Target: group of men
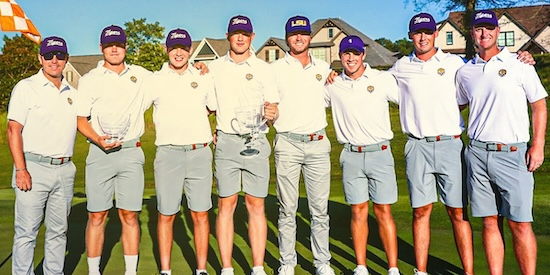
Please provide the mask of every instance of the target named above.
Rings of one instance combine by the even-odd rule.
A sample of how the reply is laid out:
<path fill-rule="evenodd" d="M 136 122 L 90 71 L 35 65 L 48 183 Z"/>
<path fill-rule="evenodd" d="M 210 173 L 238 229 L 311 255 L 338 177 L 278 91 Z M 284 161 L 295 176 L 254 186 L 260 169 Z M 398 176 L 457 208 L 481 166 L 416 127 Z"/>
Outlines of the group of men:
<path fill-rule="evenodd" d="M 467 183 L 474 216 L 484 217 L 483 240 L 490 269 L 493 274 L 502 274 L 504 247 L 500 230 L 503 216 L 508 219 L 520 268 L 524 274 L 533 274 L 536 267 L 536 242 L 531 227 L 533 181 L 532 172 L 542 164 L 546 118 L 545 91 L 532 66 L 523 64 L 505 49 L 497 47 L 498 22 L 493 11 L 476 11 L 472 24 L 472 35 L 480 53 L 465 65 L 461 57 L 444 53 L 433 45 L 438 34 L 433 16 L 423 13 L 414 16 L 409 23 L 409 38 L 413 41 L 415 52 L 398 60 L 389 72 L 378 71 L 365 64 L 365 45 L 359 36 L 348 36 L 341 40 L 339 52 L 344 71 L 331 79 L 329 64 L 310 55 L 311 27 L 308 17 L 296 16 L 288 19 L 285 28 L 288 51 L 284 57 L 269 65 L 249 51 L 254 35 L 251 19 L 241 14 L 230 19 L 227 31 L 230 51 L 210 64 L 206 75 L 188 63 L 193 50 L 189 33 L 181 28 L 170 31 L 166 38 L 167 63 L 156 73 L 125 63 L 126 36 L 122 28 L 111 25 L 102 31 L 99 45 L 105 59 L 80 80 L 78 92 L 63 79 L 62 71 L 68 59 L 67 45 L 61 37 L 48 37 L 41 43 L 39 59 L 43 67 L 37 74 L 20 82 L 13 90 L 8 113 L 8 136 L 14 163 L 13 185 L 16 195 L 12 274 L 33 274 L 33 256 L 37 233 L 45 211 L 46 236 L 44 274 L 62 274 L 66 243 L 67 217 L 70 211 L 75 171 L 71 158 L 77 128 L 91 142 L 85 172 L 88 217 L 86 243 L 89 274 L 99 274 L 107 215 L 115 200 L 122 226 L 122 237 L 126 274 L 136 274 L 140 239 L 138 214 L 142 207 L 144 157 L 139 139 L 145 130 L 143 114 L 152 104 L 157 150 L 154 165 L 158 212 L 157 232 L 161 274 L 171 274 L 171 257 L 174 221 L 181 205 L 183 190 L 193 222 L 197 275 L 206 275 L 209 232 L 208 212 L 212 206 L 212 173 L 216 180 L 218 203 L 216 234 L 224 275 L 233 275 L 232 258 L 235 210 L 242 190 L 248 213 L 248 231 L 252 256 L 252 275 L 265 274 L 264 263 L 267 234 L 264 200 L 268 193 L 271 147 L 265 135 L 271 125 L 277 130 L 273 145 L 279 206 L 278 229 L 280 264 L 278 274 L 294 274 L 297 263 L 296 240 L 300 177 L 302 172 L 311 216 L 311 247 L 316 274 L 335 274 L 330 265 L 328 204 L 330 185 L 330 143 L 326 135 L 326 108 L 331 106 L 337 141 L 345 145 L 340 157 L 346 201 L 352 206 L 351 234 L 357 263 L 354 275 L 367 274 L 368 208 L 371 199 L 387 259 L 389 275 L 400 274 L 397 263 L 397 233 L 390 206 L 397 201 L 397 184 L 390 144 L 392 137 L 388 106 L 392 102 L 399 104 L 402 130 L 408 137 L 405 152 L 410 199 L 413 210 L 413 239 L 416 262 L 415 274 L 427 274 L 432 204 L 441 198 L 452 223 L 457 248 L 465 274 L 474 274 L 472 232 L 465 209 L 468 199 L 463 180 L 461 134 L 463 127 L 460 110 L 469 104 L 469 145 L 466 150 Z M 121 142 L 107 135 L 100 122 L 114 113 L 126 118 L 128 130 Z M 245 126 L 243 108 L 253 104 L 263 118 L 254 131 Z M 529 147 L 529 121 L 525 97 L 533 109 L 533 143 Z M 216 115 L 216 131 L 212 134 L 208 117 L 211 113 Z M 253 154 L 244 153 L 248 147 L 254 147 Z M 214 157 L 209 146 L 215 144 Z"/>

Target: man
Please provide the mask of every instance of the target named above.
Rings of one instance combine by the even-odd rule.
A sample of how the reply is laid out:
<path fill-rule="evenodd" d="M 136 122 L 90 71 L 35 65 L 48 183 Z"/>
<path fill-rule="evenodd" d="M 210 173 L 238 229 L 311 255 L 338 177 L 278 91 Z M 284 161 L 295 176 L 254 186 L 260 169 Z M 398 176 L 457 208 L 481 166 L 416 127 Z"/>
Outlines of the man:
<path fill-rule="evenodd" d="M 502 219 L 506 218 L 511 232 L 516 259 L 522 274 L 535 274 L 537 253 L 536 239 L 532 229 L 532 214 L 534 181 L 533 172 L 543 164 L 547 115 L 546 99 L 548 95 L 533 67 L 523 64 L 517 60 L 516 55 L 510 53 L 506 47 L 497 47 L 497 41 L 500 31 L 496 14 L 490 10 L 482 10 L 474 13 L 471 23 L 471 34 L 478 51 L 475 57 L 460 69 L 457 74 L 458 103 L 464 108 L 469 105 L 469 119 L 468 134 L 470 142 L 465 152 L 468 188 L 471 200 L 472 216 L 483 218 L 483 242 L 490 274 L 503 274 L 504 252 L 504 242 L 502 234 Z M 532 129 L 533 137 L 529 146 L 529 115 L 526 100 L 532 109 Z"/>
<path fill-rule="evenodd" d="M 265 250 L 267 238 L 267 225 L 264 206 L 264 200 L 268 193 L 269 175 L 269 156 L 271 152 L 270 144 L 265 136 L 269 129 L 265 124 L 260 126 L 260 133 L 258 137 L 241 125 L 242 118 L 237 116 L 240 107 L 247 102 L 252 103 L 259 110 L 261 105 L 265 105 L 265 111 L 264 118 L 271 123 L 277 116 L 277 104 L 279 97 L 277 93 L 274 75 L 269 66 L 250 52 L 250 46 L 254 37 L 252 24 L 249 18 L 241 15 L 236 15 L 229 22 L 226 35 L 230 45 L 230 50 L 226 55 L 210 63 L 210 71 L 214 79 L 217 105 L 216 118 L 216 125 L 215 174 L 219 199 L 218 204 L 219 210 L 216 222 L 216 232 L 222 263 L 221 275 L 230 275 L 235 273 L 232 267 L 232 253 L 234 233 L 234 225 L 233 216 L 238 200 L 238 193 L 242 190 L 245 194 L 245 202 L 248 212 L 248 231 L 253 261 L 252 275 L 266 274 L 263 267 Z M 260 153 L 250 156 L 242 155 L 241 152 L 251 141 Z"/>
<path fill-rule="evenodd" d="M 200 71 L 189 65 L 189 58 L 193 50 L 191 37 L 187 31 L 182 29 L 174 29 L 167 34 L 165 46 L 170 61 L 164 64 L 160 71 L 156 72 L 145 80 L 142 86 L 145 96 L 144 111 L 154 104 L 153 121 L 155 123 L 157 152 L 154 164 L 158 214 L 158 226 L 157 230 L 161 270 L 160 275 L 171 275 L 170 265 L 173 239 L 173 225 L 182 201 L 182 192 L 184 189 L 193 222 L 197 266 L 196 275 L 207 275 L 206 265 L 208 252 L 209 230 L 208 210 L 212 207 L 211 193 L 212 189 L 212 152 L 209 146 L 212 140 L 212 135 L 207 110 L 215 110 L 215 98 L 211 77 L 200 75 Z"/>
<path fill-rule="evenodd" d="M 82 77 L 79 82 L 79 91 L 81 95 L 81 103 L 78 110 L 78 130 L 91 142 L 88 156 L 86 160 L 86 170 L 85 174 L 88 216 L 88 222 L 86 230 L 86 240 L 89 274 L 100 274 L 99 268 L 105 235 L 105 224 L 109 211 L 113 206 L 112 200 L 114 195 L 116 199 L 116 205 L 122 226 L 122 240 L 126 271 L 127 275 L 136 274 L 139 249 L 140 232 L 138 214 L 141 210 L 144 185 L 144 176 L 143 172 L 144 156 L 139 139 L 144 131 L 144 121 L 142 108 L 143 96 L 140 90 L 141 82 L 151 73 L 139 66 L 127 65 L 124 61 L 126 50 L 126 34 L 121 27 L 112 25 L 103 29 L 100 38 L 100 48 L 105 59 L 99 62 L 98 66 Z M 106 125 L 120 119 L 122 122 L 117 125 L 126 130 L 122 144 L 107 135 Z"/>
<path fill-rule="evenodd" d="M 34 274 L 34 249 L 36 245 L 36 239 L 43 217 L 46 228 L 45 235 L 43 269 L 43 274 L 63 274 L 68 224 L 67 218 L 71 208 L 76 168 L 71 159 L 73 152 L 76 130 L 76 92 L 63 77 L 62 72 L 69 58 L 66 42 L 63 38 L 52 36 L 44 39 L 41 43 L 38 58 L 42 68 L 36 74 L 19 82 L 13 89 L 8 108 L 8 142 L 14 164 L 12 183 L 16 197 L 15 201 L 14 238 L 12 257 L 12 274 Z"/>
<path fill-rule="evenodd" d="M 434 202 L 438 202 L 437 193 L 445 205 L 447 213 L 451 221 L 456 245 L 465 274 L 474 274 L 473 261 L 472 230 L 464 209 L 466 202 L 466 192 L 463 187 L 462 166 L 462 152 L 463 144 L 460 138 L 463 123 L 457 105 L 454 79 L 456 72 L 464 63 L 460 56 L 444 53 L 433 45 L 438 34 L 435 20 L 430 14 L 421 13 L 412 17 L 409 24 L 409 37 L 413 42 L 414 50 L 411 55 L 403 57 L 396 62 L 391 70 L 397 79 L 400 90 L 399 100 L 401 125 L 403 132 L 409 136 L 405 147 L 406 171 L 411 203 L 413 210 L 413 239 L 416 262 L 416 274 L 422 275 L 427 274 L 428 257 L 430 242 L 430 218 Z"/>
<path fill-rule="evenodd" d="M 311 28 L 309 19 L 303 16 L 296 16 L 288 19 L 285 29 L 286 33 L 286 42 L 290 49 L 284 58 L 272 64 L 276 75 L 279 94 L 281 101 L 279 105 L 280 115 L 273 125 L 277 131 L 274 150 L 277 180 L 277 196 L 280 204 L 278 221 L 280 261 L 281 265 L 278 270 L 278 274 L 293 274 L 297 264 L 296 241 L 296 215 L 299 197 L 299 177 L 302 170 L 308 199 L 308 204 L 311 217 L 311 247 L 317 274 L 335 274 L 330 266 L 328 201 L 330 188 L 330 143 L 324 130 L 327 125 L 324 98 L 324 84 L 330 70 L 326 62 L 312 57 L 308 52 L 311 39 Z"/>
<path fill-rule="evenodd" d="M 398 87 L 395 79 L 390 73 L 378 71 L 363 63 L 365 56 L 364 42 L 358 36 L 347 36 L 341 40 L 339 52 L 344 71 L 332 84 L 327 86 L 327 101 L 331 107 L 335 129 L 338 141 L 345 146 L 340 155 L 340 165 L 342 169 L 342 178 L 346 199 L 351 206 L 352 218 L 350 227 L 357 264 L 354 275 L 369 275 L 366 265 L 366 257 L 368 235 L 369 231 L 368 224 L 369 200 L 373 200 L 373 208 L 379 224 L 379 234 L 382 240 L 388 263 L 388 275 L 400 275 L 397 265 L 397 236 L 395 223 L 391 211 L 391 205 L 397 201 L 397 185 L 394 167 L 394 160 L 391 152 L 390 141 L 393 137 L 389 116 L 389 101 L 398 103 Z"/>

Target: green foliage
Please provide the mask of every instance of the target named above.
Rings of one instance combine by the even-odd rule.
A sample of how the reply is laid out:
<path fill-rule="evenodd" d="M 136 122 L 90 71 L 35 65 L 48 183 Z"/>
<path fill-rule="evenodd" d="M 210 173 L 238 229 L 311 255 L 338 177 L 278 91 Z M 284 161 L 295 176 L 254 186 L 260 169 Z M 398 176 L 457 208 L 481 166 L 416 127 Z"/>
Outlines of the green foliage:
<path fill-rule="evenodd" d="M 389 50 L 393 52 L 399 52 L 403 55 L 407 55 L 411 53 L 414 47 L 411 41 L 406 38 L 399 39 L 394 42 L 388 39 L 384 38 L 380 38 L 375 40 L 377 42 Z"/>
<path fill-rule="evenodd" d="M 4 45 L 2 49 L 2 55 L 0 55 L 0 74 L 2 77 L 0 80 L 0 112 L 6 110 L 11 92 L 13 88 L 19 81 L 36 73 L 41 68 L 37 58 L 38 50 L 38 45 L 33 42 L 29 39 L 20 35 L 10 38 L 4 35 Z"/>
<path fill-rule="evenodd" d="M 550 54 L 546 54 L 542 55 L 534 55 L 535 61 L 536 61 L 536 65 L 535 66 L 538 74 L 546 90 L 550 90 Z"/>
<path fill-rule="evenodd" d="M 145 18 L 134 19 L 130 22 L 126 22 L 124 25 L 127 36 L 127 48 L 126 61 L 130 64 L 134 64 L 139 65 L 151 71 L 159 70 L 166 59 L 166 54 L 161 44 L 163 42 L 164 34 L 164 28 L 159 22 L 151 23 L 147 23 Z"/>

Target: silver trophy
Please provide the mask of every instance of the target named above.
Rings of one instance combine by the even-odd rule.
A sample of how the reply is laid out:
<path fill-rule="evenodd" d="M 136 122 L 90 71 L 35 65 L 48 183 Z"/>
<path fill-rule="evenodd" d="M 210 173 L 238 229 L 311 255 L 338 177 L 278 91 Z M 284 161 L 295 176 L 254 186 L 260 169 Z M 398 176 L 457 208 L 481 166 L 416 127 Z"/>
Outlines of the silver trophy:
<path fill-rule="evenodd" d="M 259 135 L 259 128 L 266 123 L 267 120 L 264 117 L 264 101 L 262 96 L 256 96 L 252 97 L 243 98 L 239 100 L 241 106 L 235 108 L 235 112 L 236 118 L 239 123 L 244 129 L 243 133 L 245 134 L 246 138 L 245 144 L 246 148 L 240 152 L 241 155 L 246 156 L 250 156 L 258 154 L 259 150 L 252 147 L 257 139 Z"/>
<path fill-rule="evenodd" d="M 110 136 L 111 137 L 105 141 L 109 144 L 123 141 L 123 140 L 129 129 L 130 125 L 130 115 L 113 113 L 107 113 L 103 114 L 99 114 L 97 117 L 100 128 L 104 135 Z"/>

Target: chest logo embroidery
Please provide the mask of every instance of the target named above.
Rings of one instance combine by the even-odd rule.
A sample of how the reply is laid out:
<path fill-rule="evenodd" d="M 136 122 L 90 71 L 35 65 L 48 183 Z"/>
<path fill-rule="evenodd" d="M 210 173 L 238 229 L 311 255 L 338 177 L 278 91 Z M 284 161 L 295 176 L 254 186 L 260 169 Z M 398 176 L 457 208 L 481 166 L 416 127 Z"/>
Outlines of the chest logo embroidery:
<path fill-rule="evenodd" d="M 246 79 L 250 81 L 251 80 L 253 79 L 253 75 L 249 73 L 247 74 L 246 75 Z"/>
<path fill-rule="evenodd" d="M 367 91 L 372 93 L 375 89 L 374 86 L 370 85 L 367 87 Z"/>
<path fill-rule="evenodd" d="M 500 77 L 504 77 L 507 73 L 508 72 L 504 69 L 500 69 L 502 70 L 499 70 L 498 74 Z"/>
<path fill-rule="evenodd" d="M 198 87 L 198 83 L 193 81 L 191 84 L 190 84 L 193 89 L 196 89 Z"/>
<path fill-rule="evenodd" d="M 319 82 L 320 80 L 321 82 L 322 78 L 321 74 L 316 74 L 316 78 Z"/>
<path fill-rule="evenodd" d="M 67 98 L 68 103 L 71 105 L 72 105 L 73 101 L 71 98 Z"/>
<path fill-rule="evenodd" d="M 133 83 L 136 83 L 137 81 L 137 77 L 133 76 L 131 76 L 130 79 Z"/>
<path fill-rule="evenodd" d="M 445 73 L 445 69 L 443 68 L 439 68 L 437 71 L 437 73 L 441 76 L 443 76 Z"/>

